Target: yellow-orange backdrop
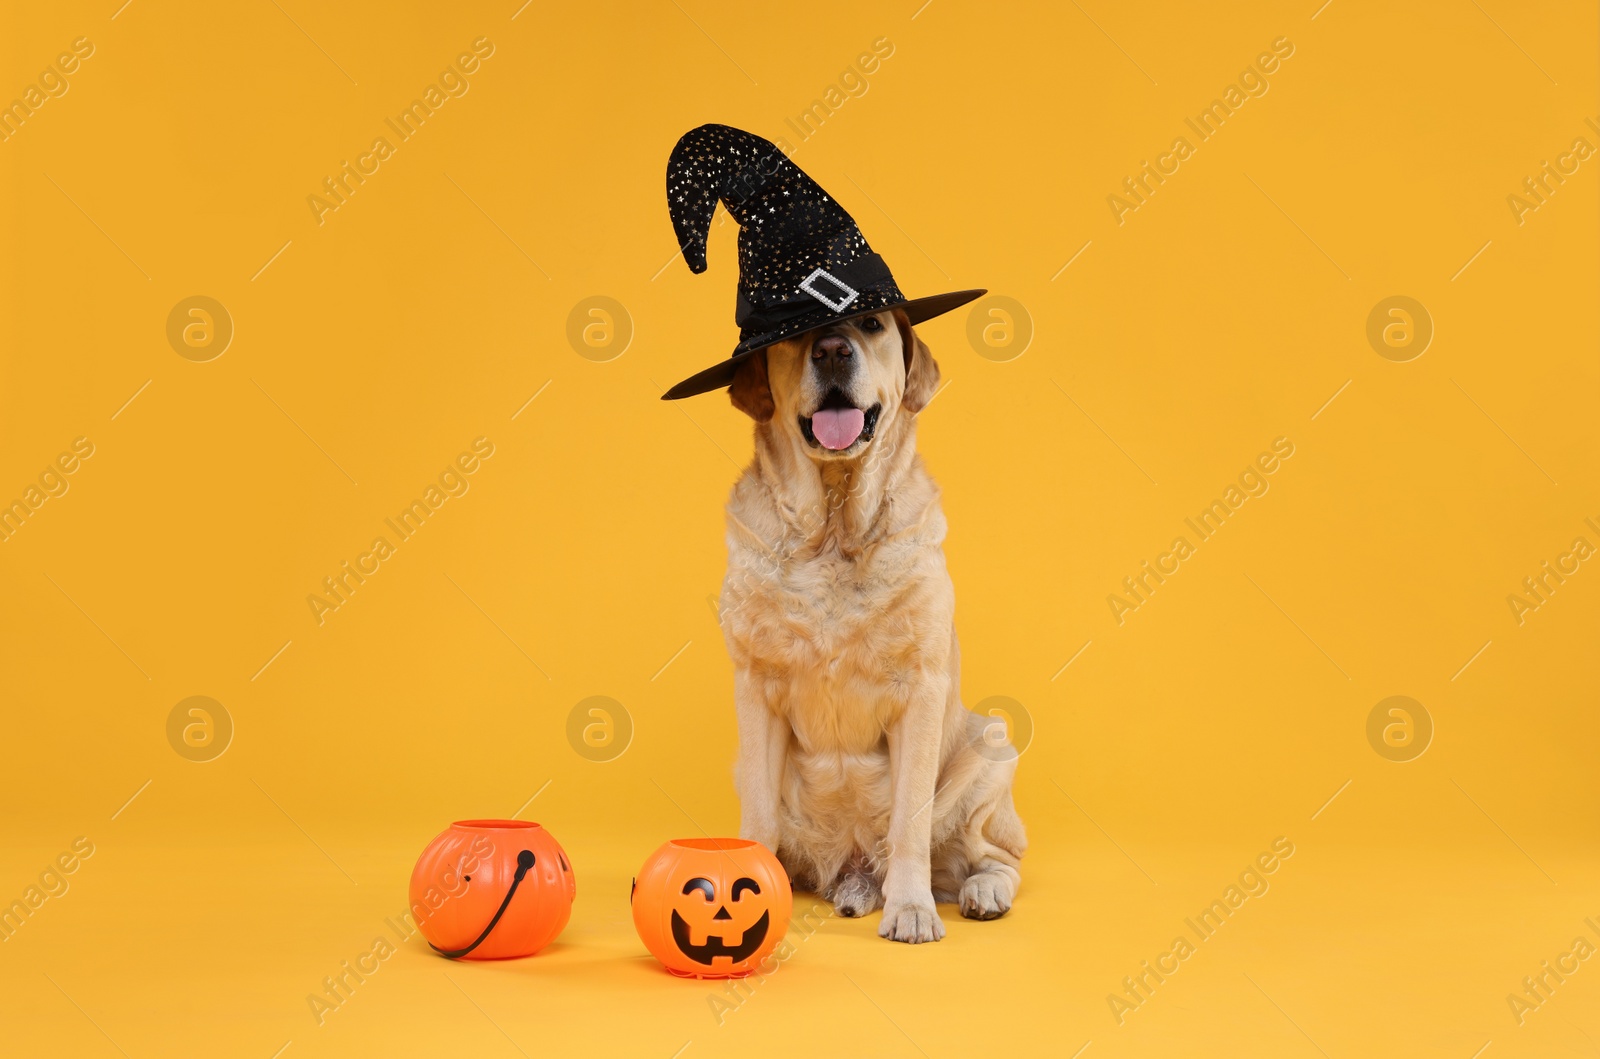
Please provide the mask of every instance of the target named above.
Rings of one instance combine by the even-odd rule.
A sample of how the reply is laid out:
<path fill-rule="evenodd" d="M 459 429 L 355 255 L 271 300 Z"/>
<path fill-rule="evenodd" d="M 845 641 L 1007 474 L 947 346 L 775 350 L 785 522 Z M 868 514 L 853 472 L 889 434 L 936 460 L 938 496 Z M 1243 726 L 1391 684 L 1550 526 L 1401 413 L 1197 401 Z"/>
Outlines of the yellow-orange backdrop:
<path fill-rule="evenodd" d="M 4 261 L 0 501 L 21 501 L 0 542 L 7 767 L 0 771 L 0 903 L 24 902 L 0 942 L 7 1052 L 70 1055 L 634 1054 L 888 1054 L 1543 1056 L 1592 1053 L 1600 1036 L 1600 971 L 1572 952 L 1575 937 L 1600 947 L 1595 691 L 1600 493 L 1596 464 L 1597 15 L 1592 3 L 1325 4 L 984 6 L 940 0 L 762 9 L 729 3 L 407 5 L 73 1 L 12 10 L 0 48 Z M 969 705 L 1005 706 L 1025 749 L 1016 794 L 1033 843 L 1016 911 L 995 924 L 961 922 L 935 947 L 891 947 L 869 921 L 827 921 L 744 995 L 667 978 L 644 954 L 628 921 L 628 877 L 664 838 L 734 832 L 732 678 L 712 609 L 723 566 L 721 502 L 749 452 L 748 422 L 719 395 L 663 405 L 658 394 L 733 345 L 734 226 L 716 228 L 704 277 L 675 257 L 662 174 L 675 137 L 709 120 L 776 137 L 858 220 L 911 294 L 986 285 L 996 298 L 923 326 L 949 383 L 922 418 L 921 449 L 943 488 Z M 391 928 L 414 856 L 452 818 L 516 814 L 546 823 L 571 853 L 580 883 L 572 923 L 554 949 L 515 965 L 444 965 L 413 938 L 320 1020 L 306 1000 Z M 1281 837 L 1295 849 L 1217 932 L 1204 942 L 1188 925 Z M 607 696 L 626 751 L 569 741 L 569 715 L 588 697 Z M 410 540 L 386 525 L 477 443 L 478 455 Z M 307 603 L 382 535 L 394 550 L 336 610 Z M 1233 512 L 1208 540 L 1187 524 L 1238 482 Z M 1130 594 L 1145 562 L 1167 564 L 1164 584 Z M 419 98 L 433 113 L 402 137 L 398 119 Z M 1179 970 L 1125 991 L 1143 961 Z M 1183 935 L 1198 951 L 1159 962 Z"/>

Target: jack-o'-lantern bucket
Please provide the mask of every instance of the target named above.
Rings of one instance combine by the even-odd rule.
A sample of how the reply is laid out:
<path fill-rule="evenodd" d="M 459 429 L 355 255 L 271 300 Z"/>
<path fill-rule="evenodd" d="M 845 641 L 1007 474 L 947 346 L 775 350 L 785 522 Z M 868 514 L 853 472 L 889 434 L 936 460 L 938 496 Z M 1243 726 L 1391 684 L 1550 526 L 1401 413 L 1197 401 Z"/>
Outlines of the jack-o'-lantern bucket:
<path fill-rule="evenodd" d="M 575 894 L 575 878 L 569 861 L 557 841 L 540 824 L 516 820 L 481 819 L 458 821 L 430 842 L 415 866 L 409 885 L 410 908 L 422 934 L 433 948 L 448 958 L 486 960 L 522 957 L 538 953 L 560 933 L 568 921 Z"/>
<path fill-rule="evenodd" d="M 775 855 L 760 843 L 742 839 L 702 838 L 670 840 L 648 857 L 634 885 L 631 901 L 636 930 L 649 951 L 675 976 L 702 978 L 742 977 L 751 973 L 776 949 L 786 933 L 793 905 L 789 878 Z"/>

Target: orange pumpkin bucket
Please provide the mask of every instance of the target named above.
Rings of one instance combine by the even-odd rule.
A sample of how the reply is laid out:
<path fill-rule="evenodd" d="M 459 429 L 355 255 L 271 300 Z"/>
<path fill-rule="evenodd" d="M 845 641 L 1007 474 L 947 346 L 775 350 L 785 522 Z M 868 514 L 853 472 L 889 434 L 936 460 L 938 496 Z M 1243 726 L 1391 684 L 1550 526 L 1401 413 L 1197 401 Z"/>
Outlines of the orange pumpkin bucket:
<path fill-rule="evenodd" d="M 675 976 L 702 978 L 742 977 L 751 973 L 774 951 L 786 933 L 792 909 L 792 891 L 786 872 L 772 852 L 759 843 L 738 838 L 677 839 L 664 844 L 647 859 L 634 885 L 631 901 L 636 930 L 649 951 Z"/>
<path fill-rule="evenodd" d="M 538 824 L 515 820 L 460 820 L 435 838 L 419 858 L 409 883 L 411 911 L 423 936 L 436 951 L 451 959 L 503 959 L 533 955 L 550 943 L 566 926 L 575 894 L 575 878 L 565 853 L 550 833 Z"/>

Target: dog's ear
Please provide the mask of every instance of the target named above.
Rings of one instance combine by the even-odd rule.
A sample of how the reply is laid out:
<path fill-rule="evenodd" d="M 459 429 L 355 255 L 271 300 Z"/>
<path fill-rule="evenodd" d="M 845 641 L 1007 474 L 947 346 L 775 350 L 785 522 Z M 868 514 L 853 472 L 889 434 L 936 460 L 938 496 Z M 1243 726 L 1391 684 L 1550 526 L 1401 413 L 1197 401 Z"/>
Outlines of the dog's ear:
<path fill-rule="evenodd" d="M 906 376 L 902 405 L 913 414 L 920 412 L 932 399 L 938 388 L 940 370 L 928 347 L 915 332 L 906 314 L 897 308 L 893 314 L 902 339 Z"/>
<path fill-rule="evenodd" d="M 761 350 L 742 361 L 729 388 L 730 399 L 733 405 L 759 423 L 765 423 L 771 419 L 775 411 L 775 405 L 769 382 L 766 350 Z"/>

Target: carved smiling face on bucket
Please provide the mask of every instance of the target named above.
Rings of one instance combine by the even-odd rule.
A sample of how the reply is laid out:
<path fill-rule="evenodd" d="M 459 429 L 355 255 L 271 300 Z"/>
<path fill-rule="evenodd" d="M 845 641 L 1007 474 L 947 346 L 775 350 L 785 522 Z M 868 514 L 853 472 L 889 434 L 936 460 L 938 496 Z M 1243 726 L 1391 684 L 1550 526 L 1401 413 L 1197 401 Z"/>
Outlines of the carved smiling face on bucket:
<path fill-rule="evenodd" d="M 757 951 L 765 940 L 770 926 L 770 915 L 765 902 L 760 901 L 761 888 L 753 878 L 741 877 L 734 881 L 728 894 L 718 895 L 714 881 L 696 876 L 684 884 L 680 900 L 671 912 L 672 937 L 679 950 L 693 961 L 709 966 L 720 956 L 739 962 L 747 959 Z M 703 939 L 698 945 L 694 938 Z"/>
<path fill-rule="evenodd" d="M 734 977 L 750 974 L 783 941 L 792 909 L 792 891 L 786 874 L 775 856 L 759 843 L 739 839 L 701 838 L 669 841 L 646 860 L 631 896 L 635 926 L 649 951 L 674 975 L 705 978 Z"/>

